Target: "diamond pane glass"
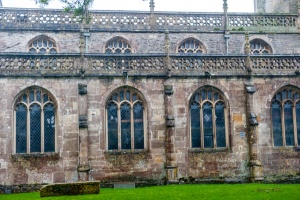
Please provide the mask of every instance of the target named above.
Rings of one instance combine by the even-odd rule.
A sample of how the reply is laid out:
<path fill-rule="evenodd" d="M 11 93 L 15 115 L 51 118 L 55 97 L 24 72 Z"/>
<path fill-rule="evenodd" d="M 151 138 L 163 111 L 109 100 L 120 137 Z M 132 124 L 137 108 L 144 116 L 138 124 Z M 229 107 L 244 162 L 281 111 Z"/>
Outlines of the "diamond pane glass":
<path fill-rule="evenodd" d="M 218 102 L 216 105 L 215 109 L 216 123 L 216 135 L 217 147 L 226 147 L 225 129 L 224 109 L 224 105 L 223 102 Z"/>
<path fill-rule="evenodd" d="M 274 142 L 274 146 L 282 146 L 283 144 L 282 133 L 282 129 L 281 112 L 281 104 L 279 102 L 275 101 L 272 104 L 272 118 L 273 132 Z"/>
<path fill-rule="evenodd" d="M 130 119 L 131 119 L 130 109 L 130 105 L 127 103 L 123 103 L 120 108 L 121 110 L 121 148 L 124 149 L 131 149 L 131 123 Z"/>
<path fill-rule="evenodd" d="M 144 131 L 143 114 L 143 105 L 140 103 L 136 103 L 133 108 L 134 116 L 134 149 L 144 149 Z"/>
<path fill-rule="evenodd" d="M 117 105 L 114 103 L 109 103 L 107 107 L 107 112 L 108 130 L 108 149 L 110 150 L 114 150 L 118 149 L 118 122 Z"/>
<path fill-rule="evenodd" d="M 34 91 L 32 89 L 30 92 L 30 103 L 34 101 Z"/>
<path fill-rule="evenodd" d="M 284 116 L 285 130 L 286 144 L 287 146 L 291 146 L 294 145 L 294 132 L 293 115 L 293 107 L 292 102 L 288 101 L 284 104 Z"/>
<path fill-rule="evenodd" d="M 37 104 L 33 104 L 30 108 L 30 152 L 41 152 L 41 109 L 39 105 Z"/>
<path fill-rule="evenodd" d="M 297 128 L 297 132 L 298 146 L 300 146 L 300 102 L 297 102 L 296 107 L 296 118 Z"/>
<path fill-rule="evenodd" d="M 200 129 L 200 111 L 199 104 L 195 102 L 193 102 L 190 107 L 190 111 L 191 127 L 191 136 L 192 148 L 200 148 L 201 144 Z"/>
<path fill-rule="evenodd" d="M 50 104 L 47 104 L 44 108 L 44 151 L 47 152 L 54 152 L 55 150 L 55 112 L 54 105 Z"/>
<path fill-rule="evenodd" d="M 27 110 L 25 105 L 19 104 L 16 108 L 16 153 L 26 153 L 27 149 Z"/>
<path fill-rule="evenodd" d="M 212 111 L 212 105 L 208 102 L 203 105 L 203 122 L 204 140 L 204 148 L 209 148 L 213 147 L 213 128 Z"/>

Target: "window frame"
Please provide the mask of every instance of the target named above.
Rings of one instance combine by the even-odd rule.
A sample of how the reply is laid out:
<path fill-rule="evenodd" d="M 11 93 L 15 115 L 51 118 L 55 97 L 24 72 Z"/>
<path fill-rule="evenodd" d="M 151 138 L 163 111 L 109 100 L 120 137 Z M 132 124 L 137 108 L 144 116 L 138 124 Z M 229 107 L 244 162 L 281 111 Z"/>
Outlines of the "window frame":
<path fill-rule="evenodd" d="M 115 37 L 106 42 L 104 50 L 105 55 L 106 54 L 131 54 L 133 53 L 133 49 L 131 44 L 125 38 L 117 36 L 118 37 Z M 111 46 L 113 47 L 109 47 L 109 45 L 115 43 L 119 44 L 117 46 L 117 47 L 114 45 Z M 116 52 L 119 48 L 120 52 Z M 124 47 L 124 44 L 128 46 L 126 47 Z M 119 46 L 120 42 L 122 47 Z M 107 52 L 109 50 L 112 52 Z M 126 52 L 128 50 L 131 52 Z"/>
<path fill-rule="evenodd" d="M 180 42 L 177 47 L 176 52 L 179 54 L 188 54 L 199 55 L 206 54 L 207 52 L 207 50 L 203 43 L 197 39 L 196 39 L 192 37 L 188 38 L 187 38 Z M 193 42 L 194 45 L 197 44 L 199 45 L 198 48 L 194 48 L 192 49 L 190 46 L 187 48 L 182 49 L 181 46 L 186 43 L 188 42 Z M 199 53 L 196 51 L 198 51 L 200 50 L 203 52 Z M 189 52 L 190 50 L 194 50 L 192 51 L 194 52 Z M 183 50 L 182 51 L 182 52 L 179 51 Z"/>
<path fill-rule="evenodd" d="M 27 45 L 27 51 L 28 53 L 39 54 L 55 54 L 59 52 L 58 46 L 56 42 L 51 38 L 47 36 L 43 35 L 40 35 L 30 40 Z M 35 45 L 32 43 L 36 42 L 41 41 L 39 40 L 43 41 L 42 47 L 40 48 L 32 47 Z M 35 52 L 31 52 L 31 49 L 35 49 L 37 51 Z M 44 46 L 44 41 L 48 42 L 47 43 L 47 46 Z M 53 46 L 52 47 L 50 46 L 49 48 L 49 42 L 51 42 Z M 41 52 L 40 49 L 44 49 L 46 50 L 45 52 Z M 51 52 L 51 49 L 55 49 L 55 52 Z"/>
<path fill-rule="evenodd" d="M 227 150 L 230 148 L 229 137 L 229 105 L 224 95 L 221 91 L 216 88 L 212 86 L 205 86 L 198 88 L 191 96 L 188 106 L 189 124 L 188 128 L 190 148 L 193 152 L 198 150 L 202 151 L 221 150 Z M 204 139 L 205 133 L 204 135 L 203 116 L 203 105 L 207 103 L 208 103 L 213 106 L 211 110 L 212 114 L 212 119 L 216 119 L 216 105 L 220 102 L 222 102 L 224 107 L 224 128 L 225 134 L 225 147 L 217 147 L 217 132 L 216 121 L 217 120 L 212 120 L 213 138 L 213 143 L 212 147 L 205 147 L 204 143 Z M 192 134 L 192 128 L 191 105 L 193 102 L 197 102 L 192 98 L 197 94 L 199 94 L 199 98 L 201 99 L 198 103 L 199 109 L 200 125 L 199 130 L 200 128 L 200 147 L 193 147 Z M 219 97 L 220 98 L 216 101 L 208 100 L 209 99 L 202 100 L 201 92 L 202 90 L 211 91 L 213 92 L 211 93 L 218 93 Z M 214 94 L 212 94 L 212 98 L 214 98 Z"/>
<path fill-rule="evenodd" d="M 261 39 L 255 38 L 257 39 L 253 39 L 249 42 L 250 44 L 250 53 L 253 55 L 263 55 L 272 54 L 273 52 L 272 48 L 268 43 Z M 256 45 L 259 45 L 259 48 L 253 48 L 251 47 L 254 45 L 256 47 Z M 255 53 L 255 51 L 258 51 L 258 53 Z M 267 53 L 264 53 L 264 51 L 267 51 Z"/>
<path fill-rule="evenodd" d="M 298 137 L 298 131 L 297 133 L 298 128 L 297 123 L 297 113 L 296 115 L 297 104 L 300 104 L 300 89 L 292 86 L 285 86 L 276 91 L 273 96 L 271 100 L 270 107 L 271 130 L 272 144 L 274 148 L 288 147 L 292 148 L 294 147 L 299 149 L 299 145 L 298 140 L 300 140 Z M 287 145 L 286 138 L 286 133 L 285 114 L 286 114 L 284 109 L 287 102 L 292 102 L 292 108 L 293 134 L 294 144 L 292 145 Z M 274 125 L 273 121 L 274 117 L 273 116 L 273 102 L 275 102 L 279 103 L 280 107 L 281 134 L 282 140 L 282 144 L 280 145 L 275 145 Z M 291 100 L 289 96 L 288 92 L 291 91 L 293 96 Z M 282 97 L 282 92 L 287 92 L 286 94 L 286 98 Z M 281 98 L 279 101 L 277 95 L 281 95 L 280 98 Z M 298 98 L 295 97 L 296 93 L 298 96 Z M 299 136 L 300 137 L 300 133 Z"/>
<path fill-rule="evenodd" d="M 51 93 L 44 89 L 39 87 L 29 87 L 24 90 L 18 94 L 14 102 L 13 107 L 13 142 L 14 140 L 13 147 L 13 155 L 31 155 L 50 154 L 57 153 L 57 132 L 58 128 L 57 125 L 58 121 L 57 116 L 57 105 L 56 101 L 54 97 Z M 35 152 L 31 152 L 31 145 L 30 140 L 31 142 L 30 133 L 31 135 L 30 129 L 31 119 L 30 121 L 31 111 L 30 113 L 31 106 L 36 104 L 40 106 L 40 151 Z M 26 107 L 26 152 L 17 152 L 17 109 L 20 104 Z M 45 110 L 48 105 L 52 105 L 54 114 L 54 151 L 45 151 L 45 126 L 44 122 L 45 118 Z M 36 98 L 37 92 L 35 91 L 40 91 L 42 101 L 43 103 L 39 102 Z M 34 90 L 34 101 L 30 102 L 30 92 Z M 26 93 L 27 103 L 23 102 L 23 97 Z M 48 97 L 48 101 L 44 102 L 44 97 L 45 93 Z"/>
<path fill-rule="evenodd" d="M 122 87 L 116 89 L 112 92 L 111 93 L 107 99 L 105 106 L 105 121 L 106 147 L 106 151 L 111 152 L 142 152 L 148 149 L 148 145 L 147 124 L 148 123 L 147 118 L 147 105 L 145 99 L 141 93 L 137 90 L 133 88 L 129 87 Z M 109 139 L 108 118 L 108 106 L 111 102 L 117 106 L 117 118 L 118 116 L 117 130 L 118 138 L 117 136 L 118 145 L 117 143 L 118 148 L 116 149 L 109 149 Z M 130 132 L 131 144 L 131 148 L 129 149 L 122 149 L 122 145 L 121 116 L 121 106 L 124 104 L 129 104 L 130 106 Z M 135 131 L 134 126 L 135 122 L 134 117 L 134 106 L 139 103 L 141 103 L 143 107 L 143 130 L 144 144 L 144 148 L 142 149 L 135 149 L 135 134 L 134 136 Z M 130 92 L 130 101 L 126 100 L 126 97 L 122 100 L 120 100 L 120 96 L 118 94 L 118 98 L 117 101 L 111 100 L 116 93 L 120 94 L 120 91 L 124 91 L 124 95 L 126 96 L 126 90 Z M 136 93 L 138 100 L 136 100 L 132 102 L 132 95 Z"/>

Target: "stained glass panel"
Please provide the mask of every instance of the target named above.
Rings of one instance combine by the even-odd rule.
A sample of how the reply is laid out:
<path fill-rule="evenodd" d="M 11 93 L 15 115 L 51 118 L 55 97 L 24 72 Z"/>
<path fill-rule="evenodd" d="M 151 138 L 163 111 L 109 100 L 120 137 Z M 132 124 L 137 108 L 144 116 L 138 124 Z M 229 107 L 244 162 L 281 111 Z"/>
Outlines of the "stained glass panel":
<path fill-rule="evenodd" d="M 212 105 L 208 102 L 203 105 L 203 122 L 204 140 L 204 148 L 210 147 L 209 148 L 213 147 L 213 130 L 212 109 Z"/>
<path fill-rule="evenodd" d="M 30 108 L 30 152 L 41 152 L 41 109 L 39 105 L 37 104 L 33 104 Z"/>
<path fill-rule="evenodd" d="M 272 106 L 272 118 L 273 132 L 274 142 L 274 146 L 281 146 L 283 145 L 282 130 L 281 111 L 281 104 L 277 101 L 273 101 Z"/>
<path fill-rule="evenodd" d="M 110 150 L 114 150 L 118 149 L 118 118 L 117 109 L 117 105 L 113 103 L 109 103 L 107 107 L 107 112 L 108 130 L 108 149 Z"/>
<path fill-rule="evenodd" d="M 131 120 L 130 105 L 127 103 L 123 103 L 120 108 L 121 112 L 121 149 L 131 149 L 131 123 L 130 118 Z"/>
<path fill-rule="evenodd" d="M 201 144 L 200 129 L 201 128 L 200 123 L 200 111 L 199 104 L 195 102 L 191 104 L 190 109 L 191 128 L 191 136 L 192 148 L 200 148 Z"/>
<path fill-rule="evenodd" d="M 217 147 L 226 147 L 225 127 L 224 110 L 224 106 L 223 102 L 218 102 L 216 105 L 215 109 L 216 125 L 216 135 Z"/>
<path fill-rule="evenodd" d="M 289 146 L 293 146 L 294 144 L 294 132 L 293 115 L 293 107 L 292 102 L 287 101 L 284 105 L 284 117 L 285 129 L 286 145 Z"/>
<path fill-rule="evenodd" d="M 47 152 L 54 152 L 55 150 L 55 112 L 54 105 L 50 104 L 47 104 L 44 108 L 44 151 Z"/>
<path fill-rule="evenodd" d="M 136 103 L 133 108 L 134 116 L 134 149 L 144 149 L 144 131 L 143 114 L 143 105 L 140 103 Z"/>
<path fill-rule="evenodd" d="M 20 104 L 16 106 L 16 153 L 26 153 L 27 149 L 27 109 L 25 105 Z"/>

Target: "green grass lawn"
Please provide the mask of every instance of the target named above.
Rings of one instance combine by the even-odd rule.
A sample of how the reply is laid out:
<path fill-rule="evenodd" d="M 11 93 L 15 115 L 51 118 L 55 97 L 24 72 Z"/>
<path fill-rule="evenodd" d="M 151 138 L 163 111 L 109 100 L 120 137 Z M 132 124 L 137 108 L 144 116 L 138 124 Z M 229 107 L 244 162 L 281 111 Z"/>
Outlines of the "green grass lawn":
<path fill-rule="evenodd" d="M 71 196 L 53 197 L 43 198 L 43 200 L 50 200 L 48 199 L 61 200 L 93 199 L 108 200 L 133 200 L 137 199 L 146 200 L 150 199 L 157 200 L 180 200 L 207 199 L 211 200 L 216 199 L 227 199 L 234 200 L 232 199 L 251 200 L 272 200 L 276 199 L 281 200 L 285 199 L 290 200 L 300 200 L 300 184 L 211 184 L 207 185 L 203 184 L 198 184 L 196 185 L 173 185 L 149 187 L 132 189 L 112 189 L 102 188 L 99 195 L 87 195 Z M 0 200 L 31 200 L 40 199 L 38 191 L 34 193 L 9 194 L 0 195 Z"/>

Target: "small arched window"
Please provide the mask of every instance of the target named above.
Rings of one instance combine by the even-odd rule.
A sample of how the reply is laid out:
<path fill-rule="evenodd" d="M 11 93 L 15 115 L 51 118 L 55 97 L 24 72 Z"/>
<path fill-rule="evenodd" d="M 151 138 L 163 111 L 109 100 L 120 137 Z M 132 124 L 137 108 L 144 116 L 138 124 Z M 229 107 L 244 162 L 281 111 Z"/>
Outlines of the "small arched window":
<path fill-rule="evenodd" d="M 21 93 L 16 101 L 15 106 L 15 123 L 15 153 L 34 153 L 55 152 L 55 120 L 56 122 L 55 115 L 56 111 L 54 102 L 52 96 L 48 92 L 43 89 L 39 88 L 30 88 Z"/>
<path fill-rule="evenodd" d="M 272 52 L 272 50 L 269 44 L 268 44 L 264 41 L 259 39 L 255 39 L 250 41 L 250 47 L 251 51 L 250 49 L 251 54 L 271 54 Z"/>
<path fill-rule="evenodd" d="M 178 51 L 176 52 L 184 54 L 190 53 L 193 54 L 202 54 L 206 53 L 206 50 L 204 46 L 200 41 L 193 38 L 188 38 L 180 43 L 178 47 Z"/>
<path fill-rule="evenodd" d="M 131 88 L 123 87 L 113 92 L 108 101 L 106 106 L 107 114 L 107 142 L 108 150 L 140 150 L 145 149 L 146 141 L 145 132 L 145 110 L 144 103 L 142 99 L 141 94 L 137 91 Z"/>
<path fill-rule="evenodd" d="M 296 88 L 292 87 L 284 87 L 277 92 L 272 99 L 271 105 L 272 121 L 272 126 L 274 146 L 298 146 L 300 142 L 300 90 Z"/>
<path fill-rule="evenodd" d="M 47 54 L 52 53 L 50 54 L 56 53 L 58 52 L 56 43 L 51 39 L 49 37 L 43 36 L 39 36 L 31 41 L 28 46 L 29 47 L 28 50 L 30 53 L 34 53 Z"/>
<path fill-rule="evenodd" d="M 110 54 L 127 54 L 132 53 L 132 49 L 128 42 L 123 38 L 119 37 L 115 37 L 117 38 L 114 38 L 109 41 L 108 42 L 105 47 L 105 53 Z"/>
<path fill-rule="evenodd" d="M 223 95 L 216 89 L 212 87 L 204 87 L 197 90 L 190 100 L 190 124 L 191 144 L 192 148 L 223 148 L 228 147 L 228 141 L 226 125 L 227 121 L 226 117 L 227 109 L 224 99 Z"/>

